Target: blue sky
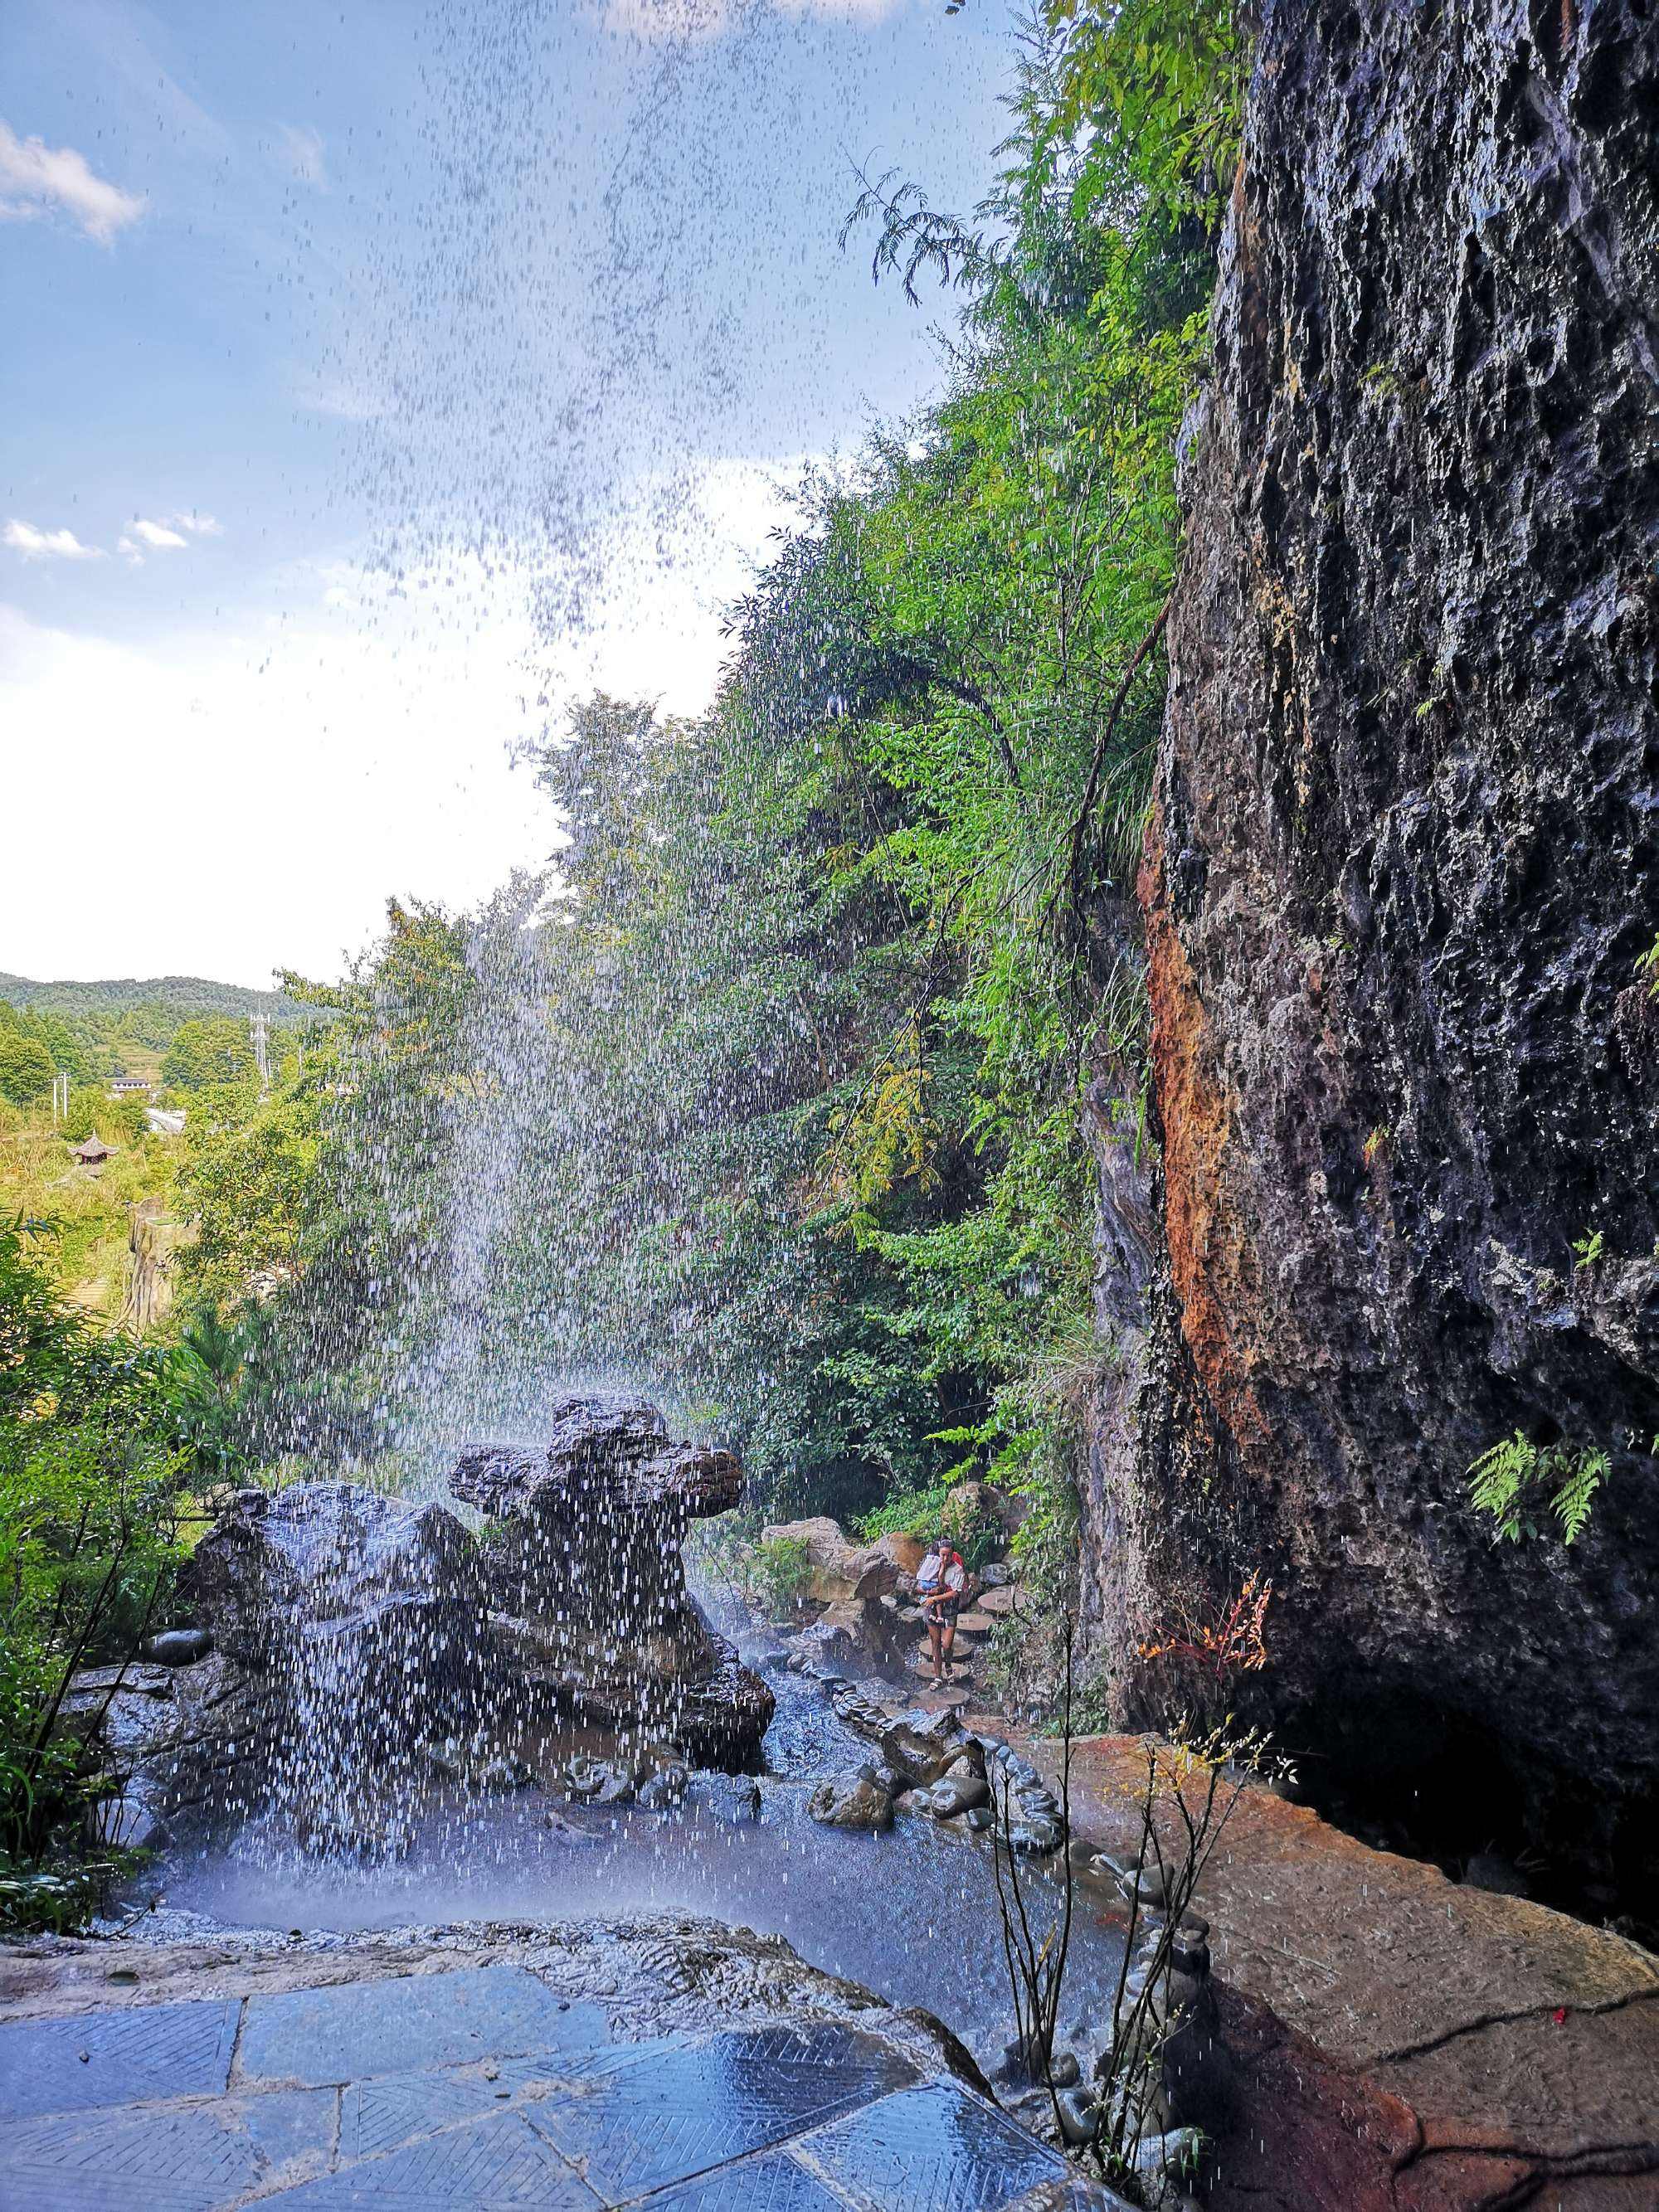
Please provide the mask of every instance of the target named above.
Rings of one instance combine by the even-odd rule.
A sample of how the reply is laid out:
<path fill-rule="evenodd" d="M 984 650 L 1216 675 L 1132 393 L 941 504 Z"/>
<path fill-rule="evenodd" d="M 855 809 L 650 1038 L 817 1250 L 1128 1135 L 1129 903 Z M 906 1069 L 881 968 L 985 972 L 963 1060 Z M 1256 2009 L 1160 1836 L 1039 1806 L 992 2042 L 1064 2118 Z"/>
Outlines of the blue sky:
<path fill-rule="evenodd" d="M 388 893 L 475 899 L 550 841 L 511 749 L 591 681 L 692 711 L 704 701 L 719 653 L 717 617 L 804 458 L 854 447 L 870 415 L 904 412 L 938 382 L 927 319 L 868 280 L 868 245 L 836 247 L 856 159 L 902 166 L 945 204 L 968 204 L 987 185 L 1011 50 L 1002 0 L 946 18 L 942 0 L 7 0 L 0 28 L 0 784 L 9 825 L 0 883 L 0 969 L 65 975 L 189 971 L 261 982 L 278 963 L 326 973 L 372 933 Z"/>

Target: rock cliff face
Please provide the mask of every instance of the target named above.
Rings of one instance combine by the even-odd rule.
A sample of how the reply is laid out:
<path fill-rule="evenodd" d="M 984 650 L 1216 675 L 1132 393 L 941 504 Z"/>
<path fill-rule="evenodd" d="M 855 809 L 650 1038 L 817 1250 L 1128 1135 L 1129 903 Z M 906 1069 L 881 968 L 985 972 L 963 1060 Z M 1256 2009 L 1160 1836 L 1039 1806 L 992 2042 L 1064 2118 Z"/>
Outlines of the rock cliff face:
<path fill-rule="evenodd" d="M 1659 933 L 1659 716 L 1655 694 L 1659 536 L 1659 19 L 1637 0 L 1362 0 L 1335 7 L 1265 0 L 1215 318 L 1216 369 L 1183 456 L 1189 541 L 1169 626 L 1171 691 L 1141 890 L 1147 937 L 1165 1256 L 1151 1296 L 1138 1464 L 1124 1510 L 1142 1618 L 1185 1592 L 1222 1601 L 1255 1569 L 1274 1581 L 1265 1692 L 1291 1741 L 1320 1747 L 1329 1784 L 1438 1792 L 1468 1837 L 1529 1833 L 1591 1904 L 1651 1876 L 1659 1823 L 1659 1003 L 1637 965 Z M 1476 1454 L 1517 1428 L 1533 1441 L 1611 1455 L 1589 1530 L 1569 1549 L 1555 1529 L 1498 1547 L 1467 1491 Z"/>

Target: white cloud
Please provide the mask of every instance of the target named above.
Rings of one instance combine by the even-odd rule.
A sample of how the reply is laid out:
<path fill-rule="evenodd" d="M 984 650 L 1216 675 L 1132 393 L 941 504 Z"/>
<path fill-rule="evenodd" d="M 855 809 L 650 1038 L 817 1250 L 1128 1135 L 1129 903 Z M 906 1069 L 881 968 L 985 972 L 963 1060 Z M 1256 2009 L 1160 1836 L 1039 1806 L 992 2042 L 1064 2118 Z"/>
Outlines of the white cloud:
<path fill-rule="evenodd" d="M 329 187 L 325 145 L 321 134 L 313 128 L 280 124 L 276 127 L 276 141 L 272 150 L 278 166 L 294 180 L 326 192 Z"/>
<path fill-rule="evenodd" d="M 691 714 L 707 706 L 726 650 L 718 619 L 781 511 L 775 483 L 798 475 L 796 465 L 723 461 L 687 483 L 637 485 L 606 550 L 605 582 L 580 630 L 550 641 L 538 633 L 533 602 L 542 575 L 519 549 L 438 551 L 395 577 L 347 562 L 287 572 L 274 603 L 217 627 L 156 631 L 135 645 L 40 623 L 0 603 L 0 728 L 52 742 L 19 743 L 7 757 L 8 819 L 25 828 L 58 818 L 64 757 L 80 763 L 76 898 L 62 899 L 60 850 L 48 836 L 15 836 L 0 878 L 0 969 L 28 974 L 204 973 L 262 985 L 279 963 L 326 975 L 376 933 L 392 893 L 471 904 L 550 853 L 556 836 L 547 807 L 509 759 L 593 685 Z M 129 897 L 132 852 L 154 857 L 142 902 Z"/>
<path fill-rule="evenodd" d="M 156 550 L 169 549 L 184 550 L 187 540 L 176 531 L 158 521 L 136 517 L 131 529 L 132 535 L 142 541 L 145 545 Z"/>
<path fill-rule="evenodd" d="M 48 558 L 84 560 L 105 557 L 100 548 L 84 544 L 67 528 L 46 532 L 19 519 L 9 520 L 0 536 L 5 544 L 28 560 Z"/>
<path fill-rule="evenodd" d="M 213 515 L 196 513 L 171 514 L 157 520 L 136 517 L 129 534 L 122 535 L 116 549 L 135 565 L 143 565 L 145 547 L 154 550 L 187 550 L 188 537 L 216 537 L 223 535 L 223 526 Z"/>
<path fill-rule="evenodd" d="M 118 231 L 137 220 L 143 210 L 143 199 L 95 175 L 81 153 L 70 148 L 49 149 L 38 136 L 21 141 L 9 125 L 0 120 L 0 218 L 26 221 L 57 209 L 70 216 L 89 238 L 110 245 Z"/>

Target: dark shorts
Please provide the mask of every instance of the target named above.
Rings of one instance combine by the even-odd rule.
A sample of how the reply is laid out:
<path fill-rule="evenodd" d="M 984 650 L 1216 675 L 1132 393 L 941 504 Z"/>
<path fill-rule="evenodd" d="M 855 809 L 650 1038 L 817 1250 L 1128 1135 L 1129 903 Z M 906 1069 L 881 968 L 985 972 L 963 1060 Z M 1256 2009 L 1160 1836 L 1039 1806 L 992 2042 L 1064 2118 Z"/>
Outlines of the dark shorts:
<path fill-rule="evenodd" d="M 957 1595 L 924 1605 L 924 1620 L 929 1624 L 955 1626 L 962 1604 L 962 1597 Z"/>

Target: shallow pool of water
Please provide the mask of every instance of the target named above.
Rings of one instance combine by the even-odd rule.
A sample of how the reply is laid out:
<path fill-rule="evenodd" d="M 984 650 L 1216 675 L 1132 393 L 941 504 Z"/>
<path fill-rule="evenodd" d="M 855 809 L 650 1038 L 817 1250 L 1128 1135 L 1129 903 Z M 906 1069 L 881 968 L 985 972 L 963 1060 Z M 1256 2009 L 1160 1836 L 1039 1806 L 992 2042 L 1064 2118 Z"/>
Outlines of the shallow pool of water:
<path fill-rule="evenodd" d="M 667 1911 L 691 1911 L 785 1937 L 810 1964 L 860 1983 L 896 2003 L 923 2006 L 946 2021 L 985 2064 L 994 2064 L 1012 2030 L 1011 2004 L 990 1851 L 981 1841 L 917 1815 L 902 1815 L 886 1837 L 827 1830 L 807 1818 L 805 1803 L 814 1778 L 854 1766 L 870 1753 L 836 1717 L 818 1685 L 781 1671 L 769 1672 L 778 1699 L 757 1818 L 742 1818 L 722 1783 L 700 1784 L 685 1807 L 672 1814 L 572 1809 L 533 1787 L 481 1800 L 435 1791 L 413 1811 L 410 1848 L 389 1863 L 364 1865 L 307 1857 L 255 1823 L 222 1847 L 173 1853 L 149 1872 L 137 1893 L 233 1926 L 348 1931 L 477 1919 L 588 1918 Z M 1121 1936 L 1098 1905 L 1078 1896 L 1063 2021 L 1070 2039 L 1091 2048 L 1116 1977 Z M 1058 1910 L 1059 1888 L 1048 1874 L 1026 1868 L 1042 1914 Z"/>

